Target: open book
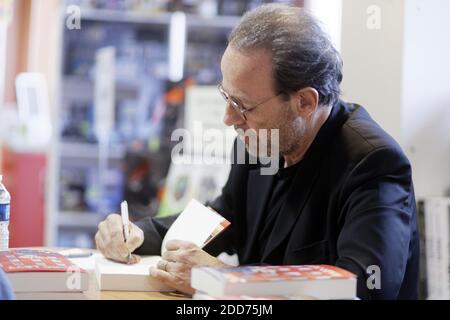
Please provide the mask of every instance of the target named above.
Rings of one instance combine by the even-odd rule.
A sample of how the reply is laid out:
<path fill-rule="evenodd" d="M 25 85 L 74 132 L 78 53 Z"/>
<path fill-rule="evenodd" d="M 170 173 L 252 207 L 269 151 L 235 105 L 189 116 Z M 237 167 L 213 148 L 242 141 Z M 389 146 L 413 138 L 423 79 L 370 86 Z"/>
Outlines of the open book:
<path fill-rule="evenodd" d="M 123 291 L 171 291 L 171 289 L 163 284 L 149 277 L 149 268 L 156 265 L 161 258 L 160 256 L 150 256 L 142 257 L 138 264 L 129 265 L 115 262 L 108 260 L 102 256 L 96 257 L 96 276 L 100 290 Z M 162 242 L 161 255 L 166 251 L 165 246 L 169 240 L 182 240 L 191 242 L 202 248 L 226 228 L 231 224 L 228 221 L 213 210 L 203 205 L 199 202 L 193 199 L 188 204 L 168 230 Z"/>

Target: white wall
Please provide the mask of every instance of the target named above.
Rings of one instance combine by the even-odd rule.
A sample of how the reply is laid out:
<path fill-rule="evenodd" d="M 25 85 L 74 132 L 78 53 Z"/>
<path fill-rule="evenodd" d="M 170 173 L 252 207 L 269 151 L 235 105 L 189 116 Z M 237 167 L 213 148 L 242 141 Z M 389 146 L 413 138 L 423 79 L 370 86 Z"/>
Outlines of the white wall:
<path fill-rule="evenodd" d="M 450 1 L 446 0 L 343 0 L 342 37 L 341 50 L 344 62 L 344 80 L 342 86 L 344 100 L 360 103 L 366 107 L 373 118 L 401 144 L 412 163 L 417 199 L 431 195 L 443 195 L 450 186 L 450 39 L 450 19 L 446 16 L 450 10 Z M 380 29 L 371 29 L 366 25 L 374 11 L 368 12 L 368 8 L 374 5 L 380 9 Z"/>
<path fill-rule="evenodd" d="M 402 139 L 409 157 L 413 164 L 416 186 L 416 193 L 421 196 L 436 195 L 441 195 L 450 188 L 450 17 L 450 0 L 406 0 L 403 65 L 402 116 Z"/>
<path fill-rule="evenodd" d="M 342 0 L 305 0 L 304 7 L 310 11 L 322 22 L 322 26 L 327 33 L 329 34 L 332 41 L 337 50 L 340 51 L 341 41 L 341 34 L 342 4 Z"/>
<path fill-rule="evenodd" d="M 401 102 L 402 52 L 403 14 L 403 0 L 343 0 L 342 31 L 342 38 L 341 51 L 344 64 L 343 73 L 344 77 L 341 87 L 344 100 L 361 104 L 367 108 L 372 117 L 382 125 L 385 130 L 398 140 L 401 138 L 401 110 L 400 106 Z M 380 10 L 380 29 L 368 29 L 367 24 L 374 17 L 366 11 L 373 5 L 378 6 Z"/>

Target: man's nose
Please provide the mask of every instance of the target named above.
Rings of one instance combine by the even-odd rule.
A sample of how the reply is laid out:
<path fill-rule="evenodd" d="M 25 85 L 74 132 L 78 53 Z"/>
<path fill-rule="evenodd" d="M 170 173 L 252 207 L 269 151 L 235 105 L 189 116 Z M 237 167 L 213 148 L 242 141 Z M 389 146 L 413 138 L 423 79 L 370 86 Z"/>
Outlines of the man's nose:
<path fill-rule="evenodd" d="M 230 126 L 241 125 L 245 122 L 241 115 L 240 115 L 238 111 L 237 111 L 229 104 L 227 104 L 223 121 L 226 124 L 224 125 Z"/>

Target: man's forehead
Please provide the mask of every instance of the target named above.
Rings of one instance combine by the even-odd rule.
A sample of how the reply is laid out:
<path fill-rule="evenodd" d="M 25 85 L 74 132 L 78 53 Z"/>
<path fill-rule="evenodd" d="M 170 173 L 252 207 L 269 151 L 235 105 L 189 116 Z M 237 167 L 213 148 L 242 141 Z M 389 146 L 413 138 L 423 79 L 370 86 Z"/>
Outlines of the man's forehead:
<path fill-rule="evenodd" d="M 260 49 L 256 49 L 249 51 L 243 52 L 228 46 L 222 58 L 221 66 L 224 84 L 224 88 L 235 92 L 229 92 L 238 95 L 246 96 L 250 92 L 254 92 L 253 87 L 256 85 L 261 85 L 267 81 L 269 85 L 272 80 L 271 64 L 270 55 L 266 50 Z"/>
<path fill-rule="evenodd" d="M 266 66 L 270 69 L 270 54 L 267 50 L 263 49 L 254 49 L 246 51 L 241 51 L 229 46 L 228 46 L 222 58 L 222 68 L 226 67 L 234 69 L 239 72 L 253 72 Z"/>

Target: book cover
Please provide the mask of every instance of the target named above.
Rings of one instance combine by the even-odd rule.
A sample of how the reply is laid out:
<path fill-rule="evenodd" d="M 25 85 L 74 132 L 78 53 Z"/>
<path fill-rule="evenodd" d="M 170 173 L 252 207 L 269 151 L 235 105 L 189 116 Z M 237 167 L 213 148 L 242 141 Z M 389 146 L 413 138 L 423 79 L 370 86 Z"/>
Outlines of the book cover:
<path fill-rule="evenodd" d="M 310 296 L 302 295 L 297 296 L 269 295 L 264 295 L 260 296 L 254 295 L 246 295 L 224 296 L 213 296 L 203 292 L 198 291 L 194 293 L 192 300 L 237 300 L 235 301 L 242 300 L 318 300 L 315 298 Z"/>
<path fill-rule="evenodd" d="M 230 268 L 218 268 L 202 267 L 194 268 L 192 272 L 192 287 L 197 290 L 215 296 L 234 296 L 245 295 L 264 296 L 268 295 L 297 296 L 308 296 L 320 299 L 352 299 L 356 297 L 356 276 L 353 274 L 339 267 L 326 265 L 291 265 L 289 266 L 246 266 Z"/>
<path fill-rule="evenodd" d="M 245 266 L 232 268 L 216 269 L 205 267 L 204 270 L 223 278 L 223 281 L 231 283 L 236 282 L 266 282 L 288 280 L 292 281 L 336 279 L 345 279 L 357 277 L 355 275 L 345 270 L 335 266 L 323 265 L 294 265 L 290 266 Z"/>
<path fill-rule="evenodd" d="M 65 257 L 59 253 L 48 250 L 18 249 L 0 251 L 0 266 L 5 272 L 10 281 L 15 292 L 79 292 L 87 290 L 88 286 L 88 274 L 85 270 L 80 268 Z"/>

